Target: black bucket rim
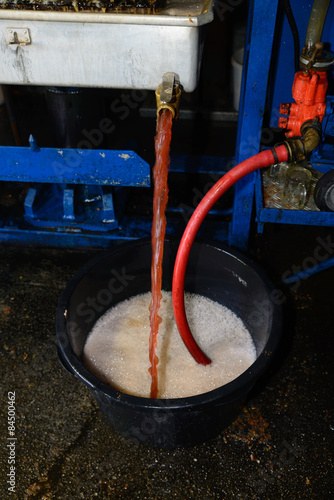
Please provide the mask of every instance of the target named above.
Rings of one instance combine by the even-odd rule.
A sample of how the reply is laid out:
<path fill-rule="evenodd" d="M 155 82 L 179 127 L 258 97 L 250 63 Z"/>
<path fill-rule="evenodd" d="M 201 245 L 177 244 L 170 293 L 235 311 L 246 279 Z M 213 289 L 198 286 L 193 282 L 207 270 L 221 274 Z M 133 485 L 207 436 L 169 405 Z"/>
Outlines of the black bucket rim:
<path fill-rule="evenodd" d="M 102 393 L 116 404 L 135 406 L 139 409 L 149 408 L 158 409 L 164 406 L 174 410 L 184 410 L 184 408 L 195 408 L 201 406 L 216 404 L 223 400 L 225 404 L 231 402 L 249 392 L 263 373 L 267 368 L 280 342 L 282 326 L 282 309 L 280 304 L 273 303 L 273 315 L 272 328 L 268 339 L 260 354 L 251 366 L 236 378 L 224 385 L 210 391 L 189 397 L 166 399 L 161 398 L 153 399 L 124 393 L 103 382 L 85 367 L 83 363 L 74 352 L 68 340 L 65 347 L 61 341 L 61 333 L 66 331 L 66 312 L 68 302 L 75 287 L 89 270 L 112 254 L 123 252 L 125 248 L 136 245 L 151 244 L 151 238 L 147 237 L 125 242 L 112 249 L 103 252 L 91 258 L 77 271 L 67 284 L 61 295 L 56 312 L 56 329 L 58 358 L 63 368 L 73 375 L 86 385 L 90 390 Z M 261 267 L 239 251 L 224 243 L 212 240 L 196 240 L 192 246 L 206 246 L 217 249 L 240 261 L 244 265 L 248 266 L 257 274 L 264 284 L 269 296 L 276 288 Z M 178 244 L 179 240 L 167 237 L 164 242 Z"/>

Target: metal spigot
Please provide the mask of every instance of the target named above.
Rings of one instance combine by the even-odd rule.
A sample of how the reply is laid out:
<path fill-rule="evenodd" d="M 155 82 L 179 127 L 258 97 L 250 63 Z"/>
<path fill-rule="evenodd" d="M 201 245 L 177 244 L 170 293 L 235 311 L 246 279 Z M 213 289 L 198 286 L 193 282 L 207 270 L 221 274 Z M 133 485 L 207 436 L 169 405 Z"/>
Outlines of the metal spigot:
<path fill-rule="evenodd" d="M 159 86 L 155 92 L 157 105 L 157 116 L 162 109 L 169 109 L 172 113 L 173 119 L 177 119 L 179 115 L 179 103 L 182 90 L 182 86 L 180 85 L 179 76 L 172 72 L 168 72 L 163 75 L 162 82 Z"/>

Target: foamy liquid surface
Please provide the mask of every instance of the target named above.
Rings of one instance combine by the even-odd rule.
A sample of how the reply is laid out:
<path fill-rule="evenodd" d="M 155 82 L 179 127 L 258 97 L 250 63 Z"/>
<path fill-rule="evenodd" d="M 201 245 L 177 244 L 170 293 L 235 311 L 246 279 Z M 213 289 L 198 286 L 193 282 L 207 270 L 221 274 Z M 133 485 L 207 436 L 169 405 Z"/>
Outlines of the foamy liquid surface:
<path fill-rule="evenodd" d="M 205 297 L 192 294 L 185 294 L 185 304 L 189 325 L 196 341 L 213 362 L 205 367 L 195 362 L 184 345 L 177 328 L 174 318 L 171 292 L 162 292 L 163 296 L 159 315 L 163 318 L 159 328 L 157 354 L 159 358 L 158 371 L 159 398 L 175 398 L 192 396 L 207 392 L 230 382 L 246 370 L 256 360 L 256 350 L 251 336 L 241 320 L 229 309 Z M 125 393 L 143 397 L 150 397 L 149 350 L 149 340 L 150 332 L 149 315 L 150 293 L 145 293 L 120 303 L 105 313 L 94 326 L 86 342 L 84 349 L 84 362 L 88 369 L 103 381 Z"/>

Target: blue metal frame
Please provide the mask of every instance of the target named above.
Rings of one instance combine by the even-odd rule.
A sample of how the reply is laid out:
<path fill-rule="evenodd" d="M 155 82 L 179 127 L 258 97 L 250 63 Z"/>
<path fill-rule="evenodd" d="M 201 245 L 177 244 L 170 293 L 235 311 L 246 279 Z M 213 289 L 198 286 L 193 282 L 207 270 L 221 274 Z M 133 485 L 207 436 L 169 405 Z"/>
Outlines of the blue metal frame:
<path fill-rule="evenodd" d="M 326 212 L 278 209 L 274 208 L 264 208 L 261 171 L 256 171 L 256 177 L 255 190 L 256 220 L 258 227 L 258 231 L 262 233 L 264 223 L 272 223 L 291 224 L 325 226 L 334 226 L 334 212 Z M 312 155 L 311 159 L 312 167 L 324 174 L 334 167 L 334 150 L 333 146 L 324 140 Z M 334 139 L 334 97 L 328 95 L 327 102 L 327 114 L 323 122 L 323 135 L 328 138 L 330 136 Z"/>
<path fill-rule="evenodd" d="M 30 138 L 31 148 L 0 148 L 4 167 L 0 175 L 0 179 L 13 182 L 30 181 L 25 200 L 25 216 L 19 220 L 9 217 L 5 220 L 0 220 L 0 240 L 5 242 L 64 247 L 95 247 L 108 248 L 119 240 L 124 241 L 150 236 L 152 221 L 150 216 L 125 216 L 120 209 L 120 197 L 127 192 L 127 187 L 148 187 L 150 183 L 150 166 L 132 151 L 81 150 L 38 148 L 35 140 Z M 212 174 L 214 181 L 233 166 L 233 158 L 225 157 L 181 155 L 172 155 L 171 160 L 170 172 L 186 172 Z M 171 210 L 171 217 L 167 222 L 166 236 L 180 236 L 195 207 L 182 204 Z M 74 201 L 76 189 L 81 190 L 89 189 L 101 194 L 100 199 L 101 211 L 89 211 L 90 203 L 86 213 L 76 213 Z M 206 239 L 214 238 L 221 241 L 227 241 L 228 223 L 207 220 L 199 232 L 199 237 Z M 50 202 L 43 203 L 39 208 L 38 197 L 44 188 L 50 196 Z M 115 195 L 115 204 L 118 208 L 118 217 L 113 222 L 109 219 L 114 216 L 113 207 L 113 197 L 109 197 L 110 188 Z M 210 212 L 220 216 L 230 216 L 232 208 Z M 178 219 L 173 216 L 175 210 L 179 214 Z M 106 225 L 104 218 L 109 215 Z M 80 184 L 86 180 L 90 184 Z M 58 182 L 54 183 L 56 174 Z M 99 162 L 99 170 L 95 167 Z"/>
<path fill-rule="evenodd" d="M 28 233 L 32 228 L 21 222 L 50 232 L 49 237 L 44 231 L 45 241 L 50 240 L 53 234 L 50 230 L 65 231 L 63 233 L 87 231 L 107 233 L 119 227 L 114 208 L 114 195 L 120 205 L 123 194 L 119 187 L 148 187 L 150 183 L 150 166 L 132 151 L 119 151 L 83 149 L 39 148 L 34 137 L 29 136 L 30 147 L 0 147 L 0 156 L 1 168 L 0 181 L 26 183 L 27 189 L 24 205 L 25 212 L 22 220 L 16 223 L 16 240 L 29 241 Z M 0 233 L 5 240 L 13 237 L 15 224 L 14 219 L 9 219 L 11 230 L 7 232 L 8 223 L 2 223 Z M 59 236 L 54 240 L 59 243 Z"/>
<path fill-rule="evenodd" d="M 237 164 L 259 152 L 260 146 L 261 131 L 263 122 L 269 76 L 269 70 L 273 45 L 278 5 L 278 0 L 253 0 L 250 2 L 247 34 L 239 110 L 239 117 L 235 160 Z M 253 173 L 248 175 L 235 185 L 235 197 L 232 220 L 229 237 L 229 243 L 234 246 L 245 250 L 247 247 L 253 208 L 255 177 Z"/>
<path fill-rule="evenodd" d="M 312 267 L 303 270 L 297 273 L 289 275 L 289 276 L 284 279 L 283 280 L 284 283 L 288 285 L 299 281 L 307 278 L 316 274 L 320 272 L 328 269 L 334 266 L 334 257 L 331 257 L 326 260 L 318 263 Z"/>
<path fill-rule="evenodd" d="M 242 83 L 236 151 L 236 164 L 259 152 L 260 148 L 260 137 L 266 100 L 268 96 L 270 124 L 273 128 L 278 126 L 279 107 L 282 102 L 292 102 L 291 90 L 294 76 L 293 45 L 292 35 L 285 16 L 278 9 L 278 1 L 253 0 L 250 5 L 250 12 Z M 259 231 L 261 231 L 265 222 L 278 223 L 334 226 L 334 213 L 267 209 L 263 205 L 261 174 L 256 172 L 239 181 L 236 186 L 232 222 L 229 235 L 229 243 L 246 251 L 254 204 L 254 194 L 256 190 L 255 208 Z M 324 172 L 334 167 L 333 147 L 325 143 L 312 155 L 312 165 L 317 169 Z M 294 11 L 300 33 L 301 47 L 304 41 L 312 4 L 302 5 L 300 1 L 294 0 L 290 2 Z M 323 39 L 327 41 L 333 37 L 334 29 L 334 4 L 332 3 L 324 26 Z M 329 135 L 334 135 L 333 100 L 329 97 L 327 115 L 324 121 Z M 272 56 L 277 59 L 276 65 L 271 64 Z M 275 47 L 272 41 L 275 33 Z M 275 30 L 276 19 L 278 23 Z"/>
<path fill-rule="evenodd" d="M 72 184 L 126 186 L 150 186 L 150 165 L 132 151 L 124 151 L 81 149 L 47 148 L 39 148 L 34 138 L 30 137 L 31 147 L 0 147 L 0 180 L 5 181 Z"/>

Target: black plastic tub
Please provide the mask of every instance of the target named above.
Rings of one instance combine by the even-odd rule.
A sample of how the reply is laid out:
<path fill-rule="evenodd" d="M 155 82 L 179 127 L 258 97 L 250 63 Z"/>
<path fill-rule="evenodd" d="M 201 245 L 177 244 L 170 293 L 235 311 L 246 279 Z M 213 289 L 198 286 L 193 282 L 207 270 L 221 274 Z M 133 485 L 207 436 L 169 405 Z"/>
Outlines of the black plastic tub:
<path fill-rule="evenodd" d="M 59 359 L 66 369 L 89 387 L 99 406 L 113 428 L 124 436 L 149 446 L 165 448 L 189 447 L 214 437 L 234 420 L 242 408 L 247 396 L 257 380 L 268 366 L 277 347 L 281 331 L 281 309 L 275 298 L 275 290 L 260 269 L 243 256 L 228 247 L 218 244 L 195 243 L 190 254 L 184 290 L 203 295 L 228 307 L 242 319 L 252 336 L 257 350 L 257 358 L 251 367 L 230 383 L 209 392 L 192 397 L 175 399 L 153 399 L 131 396 L 120 392 L 102 382 L 85 367 L 81 360 L 84 344 L 95 322 L 111 307 L 117 303 L 141 293 L 150 292 L 151 240 L 138 240 L 120 246 L 106 254 L 97 256 L 77 272 L 64 291 L 59 304 L 56 323 Z M 163 276 L 163 289 L 171 290 L 173 268 L 179 242 L 165 241 Z"/>

